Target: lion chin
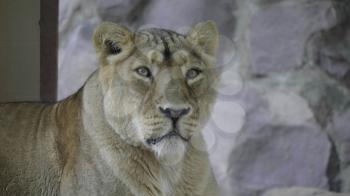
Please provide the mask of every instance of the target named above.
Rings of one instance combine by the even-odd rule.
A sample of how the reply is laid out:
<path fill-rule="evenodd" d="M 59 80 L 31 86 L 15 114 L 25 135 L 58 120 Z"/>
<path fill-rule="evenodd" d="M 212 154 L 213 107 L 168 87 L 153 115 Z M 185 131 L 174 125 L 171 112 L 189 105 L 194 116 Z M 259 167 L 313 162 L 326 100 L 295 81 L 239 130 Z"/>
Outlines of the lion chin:
<path fill-rule="evenodd" d="M 183 158 L 186 151 L 187 142 L 183 140 L 180 136 L 174 135 L 169 136 L 165 137 L 158 142 L 154 144 L 151 144 L 151 148 L 156 155 L 160 162 L 168 166 L 176 165 L 176 164 L 181 162 Z"/>

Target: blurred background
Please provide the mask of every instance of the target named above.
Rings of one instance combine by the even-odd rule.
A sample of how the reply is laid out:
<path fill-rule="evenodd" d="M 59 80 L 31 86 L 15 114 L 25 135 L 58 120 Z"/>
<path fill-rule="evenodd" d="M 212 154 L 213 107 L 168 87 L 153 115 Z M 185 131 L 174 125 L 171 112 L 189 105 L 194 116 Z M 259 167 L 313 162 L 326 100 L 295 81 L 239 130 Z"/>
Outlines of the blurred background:
<path fill-rule="evenodd" d="M 111 21 L 124 24 L 133 30 L 148 27 L 161 27 L 185 33 L 196 23 L 209 19 L 216 21 L 221 34 L 220 49 L 217 66 L 222 67 L 222 81 L 213 114 L 204 132 L 213 168 L 223 196 L 289 196 L 334 195 L 350 195 L 350 11 L 350 1 L 346 0 L 170 0 L 60 0 L 59 17 L 58 98 L 63 99 L 77 90 L 98 66 L 91 40 L 93 29 L 102 21 Z"/>

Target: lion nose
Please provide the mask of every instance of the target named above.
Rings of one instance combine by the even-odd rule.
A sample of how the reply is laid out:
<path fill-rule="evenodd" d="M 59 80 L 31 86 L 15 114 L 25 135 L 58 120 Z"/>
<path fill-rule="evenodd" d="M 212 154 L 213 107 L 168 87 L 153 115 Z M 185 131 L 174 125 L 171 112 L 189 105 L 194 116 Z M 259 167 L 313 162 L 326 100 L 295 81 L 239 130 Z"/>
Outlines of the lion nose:
<path fill-rule="evenodd" d="M 183 116 L 188 114 L 190 112 L 190 108 L 175 109 L 169 108 L 165 108 L 159 107 L 160 112 L 166 116 L 167 117 L 173 120 L 176 120 Z"/>

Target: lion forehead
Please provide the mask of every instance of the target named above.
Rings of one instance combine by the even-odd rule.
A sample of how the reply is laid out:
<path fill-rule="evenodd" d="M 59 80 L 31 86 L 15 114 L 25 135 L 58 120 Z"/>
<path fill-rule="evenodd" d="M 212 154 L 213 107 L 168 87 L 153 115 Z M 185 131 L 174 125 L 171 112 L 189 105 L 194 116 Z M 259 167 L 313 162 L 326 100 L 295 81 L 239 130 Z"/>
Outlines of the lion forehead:
<path fill-rule="evenodd" d="M 151 28 L 153 29 L 148 29 L 142 30 L 136 33 L 135 42 L 137 49 L 147 56 L 151 61 L 165 61 L 169 59 L 181 50 L 182 56 L 176 55 L 179 57 L 183 57 L 190 54 L 189 51 L 188 44 L 184 35 L 168 30 Z"/>

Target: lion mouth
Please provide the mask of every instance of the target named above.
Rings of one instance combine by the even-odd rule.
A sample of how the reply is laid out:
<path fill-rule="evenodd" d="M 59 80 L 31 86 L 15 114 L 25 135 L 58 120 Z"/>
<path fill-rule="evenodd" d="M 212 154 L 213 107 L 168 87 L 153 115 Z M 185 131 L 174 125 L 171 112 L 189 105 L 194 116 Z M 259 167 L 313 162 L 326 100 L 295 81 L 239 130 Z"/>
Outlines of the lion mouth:
<path fill-rule="evenodd" d="M 162 141 L 163 139 L 167 139 L 173 137 L 178 137 L 184 141 L 187 142 L 189 141 L 189 138 L 185 138 L 185 137 L 181 135 L 177 129 L 174 129 L 172 130 L 166 134 L 160 137 L 156 138 L 151 138 L 146 140 L 147 144 L 152 145 L 154 145 Z"/>

